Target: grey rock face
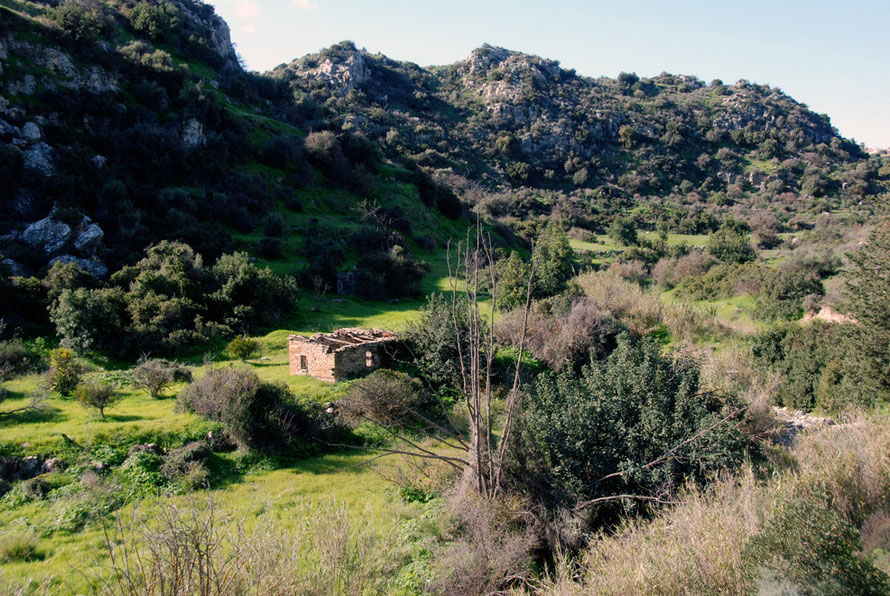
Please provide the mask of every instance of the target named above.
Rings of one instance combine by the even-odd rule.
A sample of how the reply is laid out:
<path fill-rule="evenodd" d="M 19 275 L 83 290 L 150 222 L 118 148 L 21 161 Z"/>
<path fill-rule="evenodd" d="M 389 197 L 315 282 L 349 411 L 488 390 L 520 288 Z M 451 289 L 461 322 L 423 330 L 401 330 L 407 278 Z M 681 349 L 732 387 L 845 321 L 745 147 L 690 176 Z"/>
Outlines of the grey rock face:
<path fill-rule="evenodd" d="M 45 254 L 50 255 L 62 249 L 67 243 L 71 237 L 72 233 L 71 229 L 67 224 L 53 220 L 50 216 L 29 225 L 24 231 L 22 235 L 22 240 L 29 245 L 42 248 Z"/>
<path fill-rule="evenodd" d="M 104 232 L 98 224 L 90 222 L 89 218 L 84 218 L 79 228 L 74 241 L 74 248 L 78 251 L 92 257 L 95 253 L 104 236 Z"/>
<path fill-rule="evenodd" d="M 9 93 L 13 95 L 30 95 L 35 92 L 37 83 L 36 78 L 31 74 L 26 74 L 21 81 L 13 81 L 9 83 L 8 88 Z"/>
<path fill-rule="evenodd" d="M 37 142 L 41 140 L 42 134 L 40 129 L 36 123 L 32 122 L 27 122 L 22 128 L 22 137 L 27 141 L 32 144 Z"/>
<path fill-rule="evenodd" d="M 106 277 L 109 269 L 100 261 L 77 257 L 69 254 L 65 254 L 52 259 L 48 264 L 51 266 L 58 262 L 65 263 L 74 263 L 86 272 L 98 278 Z"/>
<path fill-rule="evenodd" d="M 25 166 L 40 173 L 41 174 L 48 177 L 54 172 L 54 167 L 52 158 L 53 150 L 47 143 L 40 141 L 25 149 Z"/>

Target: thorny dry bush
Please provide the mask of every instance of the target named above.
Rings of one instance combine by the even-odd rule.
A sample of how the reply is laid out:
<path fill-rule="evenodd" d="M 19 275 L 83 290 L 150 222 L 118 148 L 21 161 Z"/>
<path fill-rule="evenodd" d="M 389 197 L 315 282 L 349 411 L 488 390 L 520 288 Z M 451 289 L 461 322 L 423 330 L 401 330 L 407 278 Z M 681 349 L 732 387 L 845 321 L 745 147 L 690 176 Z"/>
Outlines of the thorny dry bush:
<path fill-rule="evenodd" d="M 172 596 L 250 594 L 339 594 L 348 595 L 378 592 L 384 578 L 393 572 L 395 563 L 387 555 L 391 545 L 378 534 L 372 518 L 352 512 L 344 505 L 332 501 L 319 504 L 301 503 L 279 510 L 266 506 L 254 521 L 221 510 L 212 496 L 191 504 L 164 503 L 153 509 L 138 510 L 129 520 L 105 529 L 109 561 L 86 574 L 99 593 L 111 595 L 138 595 L 161 594 Z"/>
<path fill-rule="evenodd" d="M 659 296 L 646 291 L 637 284 L 626 280 L 610 272 L 591 272 L 580 275 L 574 282 L 587 298 L 598 308 L 614 317 L 634 335 L 639 337 L 653 332 L 662 324 L 667 328 L 674 339 L 689 339 L 708 334 L 716 334 L 722 331 L 717 321 L 714 309 L 691 304 L 665 304 Z"/>

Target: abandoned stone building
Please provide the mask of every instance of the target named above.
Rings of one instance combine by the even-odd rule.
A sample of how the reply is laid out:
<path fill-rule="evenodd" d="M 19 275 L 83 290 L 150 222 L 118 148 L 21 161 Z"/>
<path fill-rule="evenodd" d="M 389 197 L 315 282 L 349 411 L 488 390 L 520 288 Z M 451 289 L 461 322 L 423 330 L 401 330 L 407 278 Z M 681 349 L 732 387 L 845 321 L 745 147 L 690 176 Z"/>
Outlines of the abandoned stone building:
<path fill-rule="evenodd" d="M 387 350 L 398 339 L 395 334 L 379 329 L 343 328 L 328 334 L 317 333 L 309 337 L 295 335 L 289 336 L 289 355 L 290 375 L 308 375 L 318 379 L 330 381 L 340 381 L 378 368 L 386 363 L 391 357 Z"/>

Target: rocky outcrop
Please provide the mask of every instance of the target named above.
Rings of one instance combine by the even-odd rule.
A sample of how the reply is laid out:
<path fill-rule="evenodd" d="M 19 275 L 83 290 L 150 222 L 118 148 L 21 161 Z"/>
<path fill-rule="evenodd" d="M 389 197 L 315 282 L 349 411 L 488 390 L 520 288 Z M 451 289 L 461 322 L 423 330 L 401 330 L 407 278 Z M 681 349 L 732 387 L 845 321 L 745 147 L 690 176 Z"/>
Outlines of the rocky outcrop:
<path fill-rule="evenodd" d="M 49 260 L 47 264 L 51 266 L 57 262 L 77 264 L 85 271 L 96 277 L 105 277 L 108 272 L 107 267 L 95 257 L 104 237 L 104 232 L 100 226 L 85 215 L 78 224 L 73 227 L 62 221 L 56 220 L 53 212 L 49 216 L 28 225 L 20 234 L 12 233 L 3 238 L 6 244 L 21 242 L 42 252 Z"/>
<path fill-rule="evenodd" d="M 357 50 L 351 43 L 345 42 L 335 46 L 337 51 L 311 59 L 298 61 L 288 67 L 291 75 L 307 80 L 314 80 L 321 81 L 339 95 L 345 95 L 350 91 L 356 89 L 370 79 L 371 73 L 362 51 Z"/>
<path fill-rule="evenodd" d="M 6 92 L 12 95 L 32 95 L 39 85 L 48 89 L 55 89 L 61 86 L 69 89 L 100 93 L 108 91 L 115 91 L 120 87 L 116 77 L 95 65 L 75 64 L 69 54 L 55 47 L 34 43 L 12 35 L 0 40 L 8 54 L 25 59 L 32 65 L 40 68 L 40 74 L 34 75 L 35 70 L 23 75 L 21 79 L 9 81 Z"/>
<path fill-rule="evenodd" d="M 24 150 L 25 158 L 24 166 L 42 175 L 47 177 L 52 175 L 54 171 L 53 156 L 53 148 L 46 143 L 41 141 L 29 147 Z"/>
<path fill-rule="evenodd" d="M 190 119 L 184 123 L 180 131 L 180 135 L 184 145 L 189 148 L 198 148 L 206 144 L 206 137 L 203 132 L 203 126 L 201 122 L 195 119 Z"/>

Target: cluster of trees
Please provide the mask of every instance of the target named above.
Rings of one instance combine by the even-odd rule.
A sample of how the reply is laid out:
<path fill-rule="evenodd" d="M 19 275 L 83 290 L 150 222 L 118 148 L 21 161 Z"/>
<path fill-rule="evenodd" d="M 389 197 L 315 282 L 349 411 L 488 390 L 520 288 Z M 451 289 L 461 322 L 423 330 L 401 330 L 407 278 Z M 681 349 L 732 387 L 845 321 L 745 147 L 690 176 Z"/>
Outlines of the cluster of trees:
<path fill-rule="evenodd" d="M 106 284 L 98 284 L 73 264 L 56 264 L 45 281 L 50 318 L 63 345 L 80 351 L 99 350 L 133 356 L 149 352 L 173 353 L 204 344 L 216 337 L 224 337 L 276 322 L 282 315 L 296 308 L 296 286 L 293 278 L 276 276 L 267 268 L 257 268 L 245 253 L 222 255 L 213 266 L 205 266 L 200 255 L 184 243 L 164 241 L 148 248 L 143 259 L 114 273 Z"/>

